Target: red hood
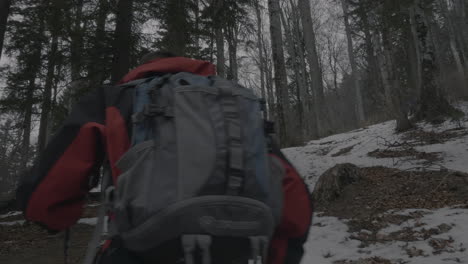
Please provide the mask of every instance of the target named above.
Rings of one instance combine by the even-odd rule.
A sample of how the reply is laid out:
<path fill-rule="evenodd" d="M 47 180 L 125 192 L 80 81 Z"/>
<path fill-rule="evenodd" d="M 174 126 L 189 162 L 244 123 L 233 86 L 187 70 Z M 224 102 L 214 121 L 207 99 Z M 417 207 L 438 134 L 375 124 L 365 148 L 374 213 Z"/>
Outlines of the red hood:
<path fill-rule="evenodd" d="M 183 57 L 172 57 L 168 58 L 156 59 L 142 65 L 129 72 L 118 84 L 126 83 L 127 82 L 138 79 L 143 78 L 147 73 L 152 72 L 168 73 L 187 72 L 203 76 L 208 76 L 216 74 L 214 65 L 208 62 L 204 61 L 191 59 Z"/>

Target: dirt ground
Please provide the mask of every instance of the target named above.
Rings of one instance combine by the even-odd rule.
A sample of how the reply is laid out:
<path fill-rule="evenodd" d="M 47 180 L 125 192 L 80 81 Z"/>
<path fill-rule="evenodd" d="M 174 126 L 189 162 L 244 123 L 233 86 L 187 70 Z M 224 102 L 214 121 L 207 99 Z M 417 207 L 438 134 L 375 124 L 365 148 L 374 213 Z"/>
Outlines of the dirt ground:
<path fill-rule="evenodd" d="M 55 235 L 51 235 L 46 231 L 39 227 L 33 224 L 23 224 L 25 225 L 5 226 L 0 225 L 0 263 L 5 264 L 23 264 L 27 263 L 36 264 L 60 264 L 65 263 L 64 258 L 64 234 L 60 233 Z M 81 263 L 86 251 L 87 244 L 90 239 L 93 230 L 92 226 L 79 224 L 73 227 L 70 232 L 69 264 Z"/>
<path fill-rule="evenodd" d="M 360 180 L 346 187 L 340 197 L 330 204 L 321 204 L 315 209 L 326 215 L 349 219 L 348 225 L 351 232 L 357 231 L 356 239 L 362 241 L 364 247 L 379 240 L 411 240 L 413 235 L 421 235 L 408 232 L 401 234 L 392 234 L 396 237 L 376 237 L 378 231 L 389 224 L 399 224 L 416 215 L 405 216 L 388 214 L 382 214 L 392 209 L 419 208 L 431 209 L 457 205 L 468 207 L 468 174 L 448 171 L 416 172 L 403 171 L 381 167 L 359 168 Z M 64 263 L 64 240 L 63 233 L 52 235 L 32 223 L 12 226 L 0 225 L 0 264 L 22 264 L 26 263 L 39 264 L 55 264 Z M 94 227 L 89 225 L 78 224 L 71 229 L 70 252 L 69 264 L 81 263 Z M 384 259 L 373 258 L 364 260 L 358 263 L 381 264 L 391 263 Z M 0 223 L 21 220 L 22 216 L 18 215 L 0 219 Z M 83 217 L 94 217 L 96 206 L 88 209 Z M 427 230 L 428 235 L 439 232 L 443 232 L 447 227 L 441 226 L 434 230 Z M 373 232 L 370 234 L 358 232 L 365 229 Z M 356 263 L 343 261 L 336 264 L 354 264 Z M 441 243 L 445 241 L 434 241 L 434 246 Z"/>
<path fill-rule="evenodd" d="M 317 211 L 322 211 L 326 215 L 349 219 L 369 219 L 393 209 L 403 209 L 418 208 L 431 209 L 440 208 L 457 205 L 464 205 L 468 206 L 468 174 L 451 171 L 428 171 L 424 172 L 404 171 L 382 167 L 359 168 L 359 180 L 345 187 L 341 195 L 334 201 L 328 204 L 317 204 Z"/>

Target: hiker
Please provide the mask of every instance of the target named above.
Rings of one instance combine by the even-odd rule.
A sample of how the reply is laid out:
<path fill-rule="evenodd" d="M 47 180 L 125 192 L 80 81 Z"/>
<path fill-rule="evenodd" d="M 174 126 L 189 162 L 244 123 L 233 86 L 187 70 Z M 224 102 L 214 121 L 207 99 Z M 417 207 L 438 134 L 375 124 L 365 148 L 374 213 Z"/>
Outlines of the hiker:
<path fill-rule="evenodd" d="M 207 77 L 215 75 L 215 66 L 209 62 L 174 56 L 170 53 L 156 52 L 144 57 L 140 66 L 130 72 L 115 86 L 103 86 L 81 99 L 35 163 L 30 173 L 23 177 L 17 192 L 17 198 L 26 218 L 54 232 L 63 231 L 77 222 L 83 212 L 86 194 L 93 186 L 93 175 L 98 175 L 102 164 L 108 164 L 108 183 L 103 182 L 106 201 L 102 208 L 110 205 L 109 233 L 114 234 L 102 247 L 96 259 L 97 263 L 127 264 L 158 260 L 160 264 L 181 263 L 194 263 L 194 259 L 202 259 L 202 264 L 246 264 L 249 259 L 271 264 L 299 264 L 303 254 L 303 245 L 307 238 L 312 216 L 312 211 L 307 187 L 293 166 L 288 162 L 274 142 L 268 143 L 264 140 L 260 114 L 256 115 L 257 104 L 251 91 L 217 77 Z M 182 229 L 193 230 L 177 239 L 169 239 Z M 271 149 L 269 154 L 272 167 L 266 169 L 267 146 Z M 181 201 L 184 195 L 192 198 L 173 206 L 169 204 Z M 218 175 L 202 179 L 200 175 Z M 90 244 L 91 251 L 99 245 Z M 153 185 L 153 173 L 158 179 Z M 206 120 L 209 115 L 216 121 Z M 144 250 L 138 249 L 158 245 Z M 179 91 L 174 95 L 174 87 Z M 276 181 L 279 187 L 275 192 Z"/>

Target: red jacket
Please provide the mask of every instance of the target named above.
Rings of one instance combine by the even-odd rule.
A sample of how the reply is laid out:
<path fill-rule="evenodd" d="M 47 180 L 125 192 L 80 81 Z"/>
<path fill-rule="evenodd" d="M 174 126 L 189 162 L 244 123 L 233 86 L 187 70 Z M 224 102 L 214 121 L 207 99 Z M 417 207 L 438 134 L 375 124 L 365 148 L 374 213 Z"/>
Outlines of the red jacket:
<path fill-rule="evenodd" d="M 116 180 L 120 172 L 114 165 L 130 147 L 130 141 L 128 132 L 131 124 L 132 97 L 130 89 L 110 87 L 100 87 L 84 98 L 77 104 L 64 124 L 52 139 L 34 166 L 31 173 L 22 179 L 17 196 L 27 219 L 41 224 L 52 230 L 63 230 L 76 223 L 83 213 L 85 195 L 89 191 L 91 175 L 97 173 L 106 152 L 111 166 L 113 179 Z M 282 223 L 278 228 L 272 243 L 270 264 L 299 263 L 286 260 L 298 258 L 298 251 L 302 256 L 302 244 L 305 240 L 310 225 L 312 212 L 307 190 L 304 183 L 296 171 L 287 161 L 277 149 L 277 158 L 281 159 L 287 171 L 287 175 L 283 184 L 285 200 Z M 180 57 L 155 60 L 143 65 L 128 73 L 120 83 L 125 83 L 129 81 L 141 78 L 151 72 L 169 73 L 186 72 L 207 76 L 215 74 L 215 67 L 211 63 Z M 299 243 L 300 247 L 296 246 L 292 249 L 291 245 Z"/>

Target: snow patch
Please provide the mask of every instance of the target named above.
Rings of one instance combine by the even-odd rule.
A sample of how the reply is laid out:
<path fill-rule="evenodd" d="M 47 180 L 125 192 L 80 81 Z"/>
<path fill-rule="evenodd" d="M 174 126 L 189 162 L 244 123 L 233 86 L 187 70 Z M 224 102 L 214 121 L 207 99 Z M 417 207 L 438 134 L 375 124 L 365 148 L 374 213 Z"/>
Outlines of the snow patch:
<path fill-rule="evenodd" d="M 386 233 L 396 232 L 408 228 L 416 230 L 435 228 L 444 224 L 450 226 L 450 230 L 441 233 L 419 241 L 387 241 L 383 243 L 377 243 L 367 247 L 362 247 L 360 241 L 352 239 L 345 221 L 332 217 L 322 217 L 316 214 L 314 217 L 314 224 L 311 229 L 309 239 L 305 246 L 305 255 L 301 264 L 316 263 L 325 264 L 340 260 L 357 260 L 361 258 L 370 258 L 376 256 L 390 260 L 396 263 L 421 264 L 468 263 L 468 255 L 466 249 L 468 243 L 468 209 L 452 208 L 443 208 L 436 210 L 429 210 L 413 209 L 396 212 L 392 211 L 387 213 L 405 215 L 419 210 L 428 213 L 419 219 L 411 219 L 399 225 L 392 225 L 380 231 Z M 437 252 L 430 244 L 433 239 L 439 241 L 452 241 L 442 252 Z M 413 252 L 419 253 L 420 255 L 410 256 Z"/>
<path fill-rule="evenodd" d="M 0 221 L 0 225 L 9 226 L 17 225 L 21 225 L 25 223 L 25 220 L 17 220 L 17 221 L 1 222 Z"/>
<path fill-rule="evenodd" d="M 13 211 L 2 215 L 0 215 L 0 219 L 3 218 L 4 218 L 15 216 L 20 215 L 23 213 L 19 211 Z"/>
<path fill-rule="evenodd" d="M 395 134 L 396 121 L 393 120 L 341 134 L 333 135 L 322 139 L 311 141 L 305 146 L 301 147 L 283 149 L 283 153 L 288 157 L 308 183 L 310 189 L 313 189 L 320 175 L 330 168 L 341 163 L 352 163 L 358 166 L 365 167 L 381 166 L 406 170 L 415 170 L 424 166 L 424 160 L 407 159 L 397 158 L 376 158 L 368 156 L 368 153 L 378 149 L 386 149 L 388 143 L 400 142 L 404 142 L 405 133 L 401 134 Z M 468 134 L 451 140 L 442 144 L 436 144 L 414 147 L 415 150 L 422 152 L 440 152 L 442 160 L 434 164 L 435 166 L 424 168 L 427 169 L 439 169 L 442 167 L 452 170 L 462 171 L 468 173 Z M 466 118 L 458 121 L 448 121 L 438 126 L 422 123 L 418 124 L 418 127 L 425 131 L 441 132 L 462 127 L 468 128 L 468 121 Z M 457 103 L 457 107 L 468 114 L 468 102 Z"/>
<path fill-rule="evenodd" d="M 95 218 L 83 218 L 79 219 L 77 223 L 79 224 L 96 225 L 98 220 L 97 217 L 93 217 Z"/>

